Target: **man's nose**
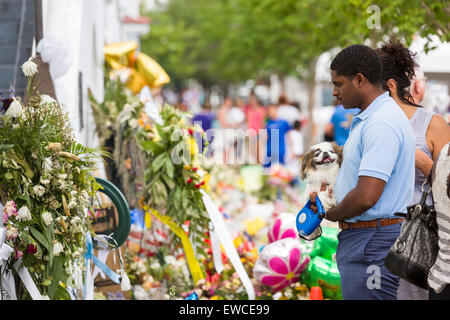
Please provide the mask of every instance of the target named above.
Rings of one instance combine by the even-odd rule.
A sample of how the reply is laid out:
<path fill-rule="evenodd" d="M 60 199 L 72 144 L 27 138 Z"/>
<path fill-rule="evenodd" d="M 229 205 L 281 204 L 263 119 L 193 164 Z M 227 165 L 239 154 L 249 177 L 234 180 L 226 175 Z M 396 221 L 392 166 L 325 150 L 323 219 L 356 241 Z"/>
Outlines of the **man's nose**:
<path fill-rule="evenodd" d="M 336 87 L 333 87 L 333 90 L 332 95 L 336 97 L 338 94 L 338 89 L 337 91 Z"/>

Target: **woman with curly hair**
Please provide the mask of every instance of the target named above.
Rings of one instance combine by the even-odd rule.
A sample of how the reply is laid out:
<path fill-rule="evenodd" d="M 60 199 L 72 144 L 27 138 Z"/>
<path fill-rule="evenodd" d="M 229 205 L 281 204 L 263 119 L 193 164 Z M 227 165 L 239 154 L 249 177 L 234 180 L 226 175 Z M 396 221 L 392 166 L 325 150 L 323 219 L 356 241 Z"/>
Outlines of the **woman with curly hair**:
<path fill-rule="evenodd" d="M 419 203 L 422 193 L 420 188 L 428 176 L 435 161 L 443 147 L 450 141 L 450 127 L 443 117 L 425 109 L 419 104 L 423 94 L 424 86 L 421 95 L 419 86 L 424 77 L 415 79 L 416 73 L 421 71 L 414 59 L 414 54 L 399 41 L 390 40 L 376 50 L 382 62 L 384 89 L 389 92 L 391 96 L 407 116 L 413 129 L 416 140 L 415 165 L 416 167 L 413 203 Z M 411 284 L 405 280 L 401 279 L 397 298 L 418 300 L 431 299 L 445 295 L 450 298 L 450 285 L 441 279 L 429 278 L 429 292 Z M 444 272 L 450 275 L 450 259 Z M 432 199 L 430 195 L 426 203 L 432 205 Z M 413 88 L 410 83 L 415 80 Z"/>

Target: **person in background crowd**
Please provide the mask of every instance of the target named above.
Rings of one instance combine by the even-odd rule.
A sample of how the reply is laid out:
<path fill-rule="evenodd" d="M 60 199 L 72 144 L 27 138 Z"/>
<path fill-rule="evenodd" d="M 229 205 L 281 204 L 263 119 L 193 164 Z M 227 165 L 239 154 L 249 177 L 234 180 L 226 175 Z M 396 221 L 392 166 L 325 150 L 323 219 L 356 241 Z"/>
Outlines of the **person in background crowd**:
<path fill-rule="evenodd" d="M 414 60 L 414 54 L 400 42 L 390 40 L 380 48 L 376 50 L 383 64 L 383 74 L 384 88 L 400 107 L 408 118 L 410 122 L 414 132 L 416 144 L 415 159 L 415 164 L 416 168 L 415 173 L 414 196 L 410 205 L 420 202 L 422 194 L 422 185 L 426 180 L 431 169 L 442 148 L 450 141 L 450 128 L 444 119 L 439 115 L 425 109 L 419 105 L 425 94 L 425 86 L 423 73 L 419 68 L 415 81 L 411 84 L 418 66 Z M 420 288 L 410 283 L 405 280 L 401 279 L 398 292 L 398 299 L 417 300 L 424 300 L 428 299 L 428 291 Z M 437 283 L 439 287 L 447 285 L 440 279 L 434 278 L 432 274 L 429 281 Z M 431 194 L 427 200 L 427 206 L 432 204 Z M 446 272 L 450 272 L 450 260 L 446 266 Z"/>
<path fill-rule="evenodd" d="M 342 146 L 344 145 L 348 138 L 353 116 L 359 112 L 359 109 L 345 109 L 336 99 L 334 100 L 335 110 L 330 121 L 325 128 L 325 141 L 335 141 L 337 145 Z"/>
<path fill-rule="evenodd" d="M 243 110 L 244 106 L 244 102 L 240 99 L 235 99 L 227 117 L 227 122 L 234 130 L 234 134 L 231 138 L 230 142 L 229 147 L 234 151 L 233 156 L 237 157 L 236 159 L 238 163 L 243 163 L 244 150 L 245 146 L 245 136 L 246 120 L 245 115 Z"/>
<path fill-rule="evenodd" d="M 267 135 L 266 146 L 266 155 L 267 157 L 264 164 L 266 168 L 271 166 L 275 163 L 285 164 L 286 142 L 286 136 L 288 132 L 291 128 L 286 120 L 280 119 L 278 118 L 277 111 L 278 107 L 274 105 L 270 105 L 268 108 L 268 120 L 266 124 Z"/>
<path fill-rule="evenodd" d="M 230 97 L 226 97 L 223 102 L 219 108 L 217 116 L 219 123 L 221 128 L 224 129 L 232 128 L 233 126 L 229 123 L 228 122 L 228 116 L 230 111 L 233 106 L 233 99 Z"/>
<path fill-rule="evenodd" d="M 352 45 L 339 52 L 330 64 L 333 94 L 346 109 L 357 108 L 362 111 L 354 116 L 348 140 L 344 147 L 343 161 L 333 190 L 338 204 L 326 212 L 326 220 L 339 221 L 338 245 L 336 255 L 336 259 L 341 279 L 342 294 L 345 300 L 396 300 L 399 282 L 399 277 L 392 274 L 384 265 L 384 260 L 399 234 L 402 220 L 396 218 L 395 212 L 405 212 L 412 199 L 414 179 L 414 163 L 410 160 L 414 157 L 415 143 L 411 126 L 407 118 L 400 108 L 383 88 L 383 70 L 381 61 L 375 50 L 363 45 Z M 375 287 L 371 281 L 375 269 L 379 285 Z M 310 199 L 313 204 L 312 209 L 316 211 L 315 200 L 316 194 L 312 193 Z"/>
<path fill-rule="evenodd" d="M 419 67 L 416 67 L 414 71 L 414 75 L 411 80 L 411 84 L 409 90 L 411 96 L 413 101 L 411 101 L 417 105 L 423 101 L 425 93 L 426 85 L 426 81 L 427 83 L 428 79 L 424 74 L 423 70 Z"/>
<path fill-rule="evenodd" d="M 247 127 L 249 135 L 249 140 L 250 146 L 256 145 L 256 148 L 251 147 L 250 150 L 251 161 L 257 160 L 255 162 L 260 163 L 259 153 L 260 147 L 259 130 L 264 128 L 264 123 L 266 115 L 265 109 L 258 100 L 254 91 L 252 91 L 248 98 L 248 103 L 245 107 L 244 110 L 247 121 Z"/>
<path fill-rule="evenodd" d="M 212 128 L 212 122 L 214 121 L 215 117 L 214 113 L 212 112 L 211 105 L 209 101 L 205 101 L 202 107 L 201 111 L 192 118 L 192 123 L 200 125 L 204 132 L 206 132 L 209 143 L 211 143 L 213 138 L 211 135 L 211 131 L 207 131 Z M 205 146 L 203 140 L 200 135 L 196 132 L 194 137 L 199 147 L 203 151 Z"/>
<path fill-rule="evenodd" d="M 293 127 L 287 134 L 288 147 L 287 148 L 287 157 L 286 161 L 287 163 L 286 168 L 295 176 L 299 175 L 300 170 L 300 158 L 304 152 L 304 146 L 303 135 L 301 131 L 301 122 L 298 120 L 296 120 L 293 125 Z"/>
<path fill-rule="evenodd" d="M 221 130 L 220 149 L 222 150 L 224 163 L 228 163 L 228 153 L 230 146 L 230 134 L 233 134 L 228 130 L 235 128 L 234 124 L 229 122 L 229 117 L 230 111 L 233 106 L 233 99 L 230 97 L 226 97 L 223 102 L 219 108 L 217 117 L 219 125 Z"/>
<path fill-rule="evenodd" d="M 279 96 L 278 103 L 278 118 L 284 120 L 288 122 L 290 126 L 293 126 L 294 122 L 297 121 L 301 120 L 301 115 L 299 109 L 291 104 L 288 104 L 288 100 L 284 94 L 283 94 Z"/>

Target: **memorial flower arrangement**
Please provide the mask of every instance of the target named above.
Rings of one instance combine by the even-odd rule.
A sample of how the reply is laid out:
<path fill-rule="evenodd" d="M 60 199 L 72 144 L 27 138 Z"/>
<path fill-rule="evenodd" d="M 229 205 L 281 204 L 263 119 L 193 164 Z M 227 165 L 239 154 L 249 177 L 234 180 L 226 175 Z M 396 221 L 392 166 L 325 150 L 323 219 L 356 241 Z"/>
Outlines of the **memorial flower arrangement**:
<path fill-rule="evenodd" d="M 91 173 L 95 168 L 95 162 L 105 154 L 101 149 L 90 149 L 76 142 L 72 132 L 67 114 L 63 113 L 59 104 L 51 96 L 36 93 L 33 88 L 37 71 L 32 60 L 28 60 L 22 68 L 28 78 L 27 103 L 23 104 L 20 98 L 15 98 L 0 119 L 0 179 L 1 201 L 3 205 L 3 226 L 6 230 L 6 244 L 11 252 L 6 262 L 8 269 L 15 273 L 13 266 L 19 259 L 22 266 L 27 268 L 40 293 L 45 297 L 52 299 L 71 299 L 65 287 L 81 289 L 84 260 L 82 256 L 85 250 L 85 236 L 90 224 L 86 213 L 90 205 L 90 200 L 99 187 Z M 18 299 L 29 298 L 27 290 L 18 290 Z"/>
<path fill-rule="evenodd" d="M 199 151 L 196 139 L 202 138 L 207 146 L 206 134 L 202 132 L 201 128 L 190 125 L 189 114 L 181 111 L 170 105 L 159 106 L 156 102 L 149 104 L 151 94 L 145 99 L 132 93 L 117 80 L 108 79 L 105 87 L 108 92 L 103 103 L 99 103 L 91 98 L 92 105 L 100 132 L 111 132 L 114 136 L 114 162 L 123 192 L 131 208 L 139 208 L 143 204 L 162 215 L 157 217 L 152 213 L 152 219 L 158 219 L 162 216 L 170 220 L 161 221 L 166 225 L 172 223 L 178 231 L 169 232 L 173 240 L 163 245 L 158 245 L 157 251 L 168 247 L 170 254 L 174 255 L 187 241 L 181 242 L 180 233 L 186 233 L 195 252 L 195 260 L 204 257 L 204 239 L 209 228 L 209 217 L 204 206 L 201 190 L 210 191 L 209 182 L 210 176 L 208 172 L 212 165 L 203 165 L 203 153 Z M 154 229 L 155 224 L 146 218 L 150 228 Z M 115 127 L 108 129 L 107 123 L 114 123 Z M 113 105 L 113 112 L 109 109 Z M 189 254 L 192 258 L 192 249 Z M 147 212 L 146 217 L 151 215 Z"/>
<path fill-rule="evenodd" d="M 161 124 L 151 118 L 144 112 L 142 103 L 136 102 L 126 104 L 118 119 L 124 139 L 136 139 L 137 144 L 144 154 L 141 154 L 142 162 L 148 163 L 143 174 L 135 177 L 141 188 L 139 195 L 149 207 L 156 209 L 162 214 L 169 217 L 179 226 L 185 225 L 188 229 L 189 236 L 194 246 L 198 248 L 201 254 L 204 235 L 209 227 L 209 217 L 204 206 L 200 190 L 210 191 L 208 183 L 210 176 L 206 168 L 202 167 L 203 154 L 199 153 L 198 147 L 194 138 L 197 134 L 206 140 L 206 135 L 197 127 L 189 126 L 187 119 L 189 115 L 167 104 L 160 110 Z M 130 172 L 134 166 L 130 166 Z"/>

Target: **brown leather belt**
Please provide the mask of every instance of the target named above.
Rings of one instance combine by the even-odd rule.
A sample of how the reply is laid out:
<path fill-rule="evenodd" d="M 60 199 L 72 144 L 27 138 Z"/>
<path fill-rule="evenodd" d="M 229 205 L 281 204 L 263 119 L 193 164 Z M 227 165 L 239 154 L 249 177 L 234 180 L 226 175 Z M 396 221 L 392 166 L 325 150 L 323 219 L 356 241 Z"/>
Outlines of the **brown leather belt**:
<path fill-rule="evenodd" d="M 376 228 L 378 225 L 378 220 L 380 224 L 380 226 L 386 226 L 394 224 L 403 222 L 404 218 L 398 218 L 396 219 L 384 219 L 365 221 L 359 221 L 354 223 L 350 223 L 343 221 L 339 221 L 339 228 L 343 230 L 345 230 L 351 228 Z"/>

